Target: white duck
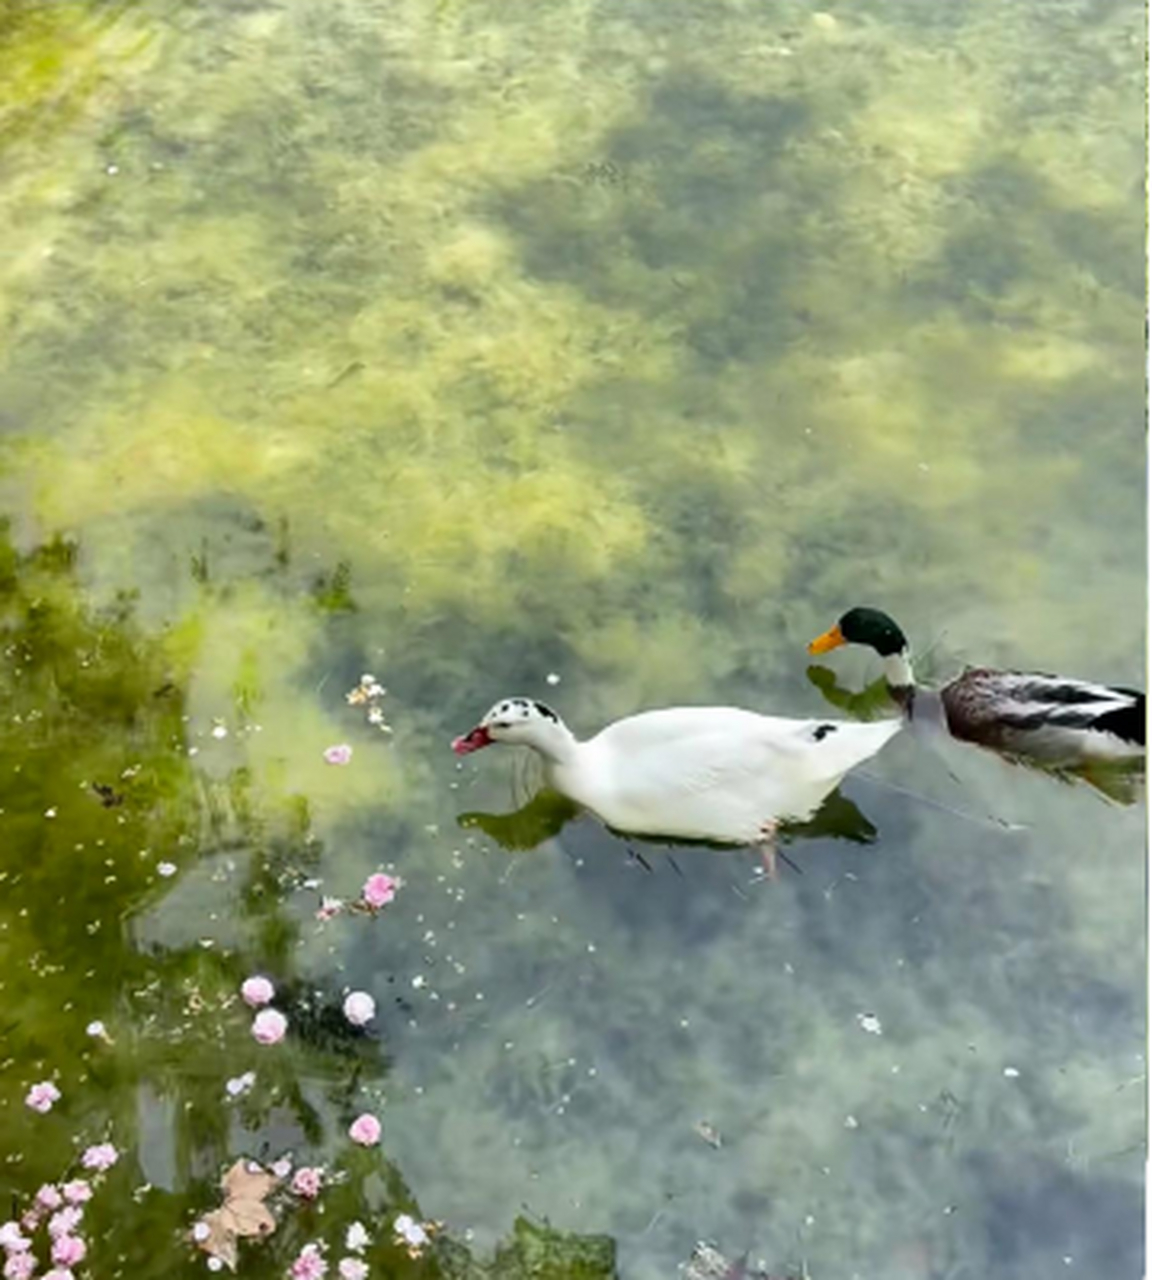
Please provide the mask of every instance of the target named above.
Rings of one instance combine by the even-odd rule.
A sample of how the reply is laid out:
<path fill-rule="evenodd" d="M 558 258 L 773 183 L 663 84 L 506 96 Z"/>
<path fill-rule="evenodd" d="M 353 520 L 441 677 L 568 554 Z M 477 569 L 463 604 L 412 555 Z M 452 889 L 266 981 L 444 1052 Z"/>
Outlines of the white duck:
<path fill-rule="evenodd" d="M 587 741 L 578 740 L 554 711 L 540 702 L 517 696 L 497 703 L 471 732 L 452 741 L 453 750 L 461 756 L 497 742 L 527 746 L 543 757 L 546 780 L 555 790 L 595 813 L 610 827 L 623 832 L 740 845 L 761 844 L 771 849 L 780 820 L 807 820 L 850 770 L 876 754 L 905 724 L 900 718 L 869 723 L 772 717 L 730 707 L 678 707 L 645 712 L 615 722 Z"/>

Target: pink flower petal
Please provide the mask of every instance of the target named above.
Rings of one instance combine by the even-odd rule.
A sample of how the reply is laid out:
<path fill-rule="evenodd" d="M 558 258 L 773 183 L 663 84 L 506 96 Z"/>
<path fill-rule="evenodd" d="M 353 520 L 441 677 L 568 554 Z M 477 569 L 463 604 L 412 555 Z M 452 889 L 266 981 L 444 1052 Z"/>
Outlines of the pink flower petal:
<path fill-rule="evenodd" d="M 44 1184 L 37 1191 L 35 1197 L 36 1204 L 43 1209 L 54 1210 L 62 1205 L 64 1199 L 59 1188 L 53 1184 Z"/>
<path fill-rule="evenodd" d="M 47 1229 L 50 1237 L 55 1239 L 65 1236 L 70 1236 L 83 1218 L 83 1209 L 75 1205 L 70 1205 L 56 1212 L 49 1220 Z"/>
<path fill-rule="evenodd" d="M 52 1248 L 52 1261 L 58 1265 L 70 1267 L 84 1259 L 88 1251 L 85 1242 L 77 1236 L 64 1235 L 55 1239 Z"/>
<path fill-rule="evenodd" d="M 104 1143 L 88 1147 L 81 1156 L 81 1164 L 86 1169 L 103 1172 L 112 1167 L 118 1161 L 119 1153 L 112 1143 Z"/>
<path fill-rule="evenodd" d="M 323 758 L 328 764 L 341 766 L 346 765 L 352 760 L 353 748 L 347 744 L 338 744 L 328 747 L 323 754 Z"/>
<path fill-rule="evenodd" d="M 328 1271 L 328 1265 L 321 1251 L 320 1246 L 314 1243 L 310 1243 L 302 1248 L 299 1254 L 292 1264 L 289 1273 L 293 1280 L 323 1280 Z"/>
<path fill-rule="evenodd" d="M 4 1280 L 29 1280 L 34 1274 L 36 1267 L 36 1258 L 29 1252 L 10 1253 L 5 1263 L 3 1269 Z"/>
<path fill-rule="evenodd" d="M 62 1096 L 55 1084 L 49 1081 L 42 1081 L 31 1086 L 25 1098 L 26 1105 L 32 1109 L 42 1114 L 51 1110 L 53 1106 Z"/>
<path fill-rule="evenodd" d="M 395 878 L 384 873 L 376 873 L 368 877 L 363 887 L 362 894 L 362 900 L 371 910 L 377 910 L 393 901 L 400 886 L 400 882 Z"/>
<path fill-rule="evenodd" d="M 291 1184 L 291 1189 L 293 1193 L 305 1199 L 311 1200 L 316 1198 L 321 1190 L 323 1178 L 323 1172 L 321 1168 L 311 1167 L 303 1167 L 296 1171 Z"/>
<path fill-rule="evenodd" d="M 348 1022 L 355 1026 L 360 1027 L 364 1026 L 375 1016 L 376 1008 L 375 1001 L 369 993 L 361 991 L 355 991 L 348 994 L 343 1003 L 343 1013 Z"/>
<path fill-rule="evenodd" d="M 76 1179 L 64 1184 L 62 1188 L 64 1199 L 69 1203 L 74 1205 L 86 1203 L 93 1196 L 92 1188 L 89 1182 L 83 1179 Z"/>
<path fill-rule="evenodd" d="M 288 1025 L 288 1021 L 284 1014 L 275 1009 L 268 1008 L 260 1011 L 255 1017 L 252 1027 L 252 1033 L 255 1039 L 262 1045 L 275 1045 L 284 1039 Z"/>
<path fill-rule="evenodd" d="M 351 1139 L 360 1145 L 367 1146 L 374 1146 L 380 1141 L 381 1133 L 381 1126 L 379 1120 L 373 1115 L 369 1113 L 363 1113 L 353 1122 L 348 1131 Z"/>
<path fill-rule="evenodd" d="M 275 990 L 271 981 L 262 975 L 255 975 L 245 980 L 240 988 L 242 997 L 250 1007 L 258 1008 L 271 1002 L 275 994 Z"/>
<path fill-rule="evenodd" d="M 18 1253 L 28 1250 L 31 1246 L 31 1241 L 22 1234 L 21 1224 L 11 1220 L 0 1225 L 0 1247 L 9 1253 Z M 35 1226 L 30 1227 L 25 1223 L 25 1229 L 34 1230 Z"/>

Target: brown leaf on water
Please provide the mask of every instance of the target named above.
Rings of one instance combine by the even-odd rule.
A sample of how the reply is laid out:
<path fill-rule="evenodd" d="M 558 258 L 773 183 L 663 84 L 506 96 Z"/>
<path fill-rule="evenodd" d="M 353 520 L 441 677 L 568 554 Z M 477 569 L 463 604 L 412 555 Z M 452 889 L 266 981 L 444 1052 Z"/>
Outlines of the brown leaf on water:
<path fill-rule="evenodd" d="M 226 1204 L 230 1201 L 262 1202 L 266 1198 L 279 1182 L 278 1178 L 254 1161 L 239 1160 L 223 1175 L 222 1182 Z"/>
<path fill-rule="evenodd" d="M 236 1271 L 238 1239 L 242 1237 L 264 1238 L 275 1230 L 276 1218 L 264 1202 L 280 1180 L 254 1161 L 237 1160 L 224 1175 L 221 1181 L 225 1201 L 221 1207 L 204 1215 L 192 1229 L 191 1237 L 200 1249 L 212 1257 L 217 1258 L 232 1271 Z"/>

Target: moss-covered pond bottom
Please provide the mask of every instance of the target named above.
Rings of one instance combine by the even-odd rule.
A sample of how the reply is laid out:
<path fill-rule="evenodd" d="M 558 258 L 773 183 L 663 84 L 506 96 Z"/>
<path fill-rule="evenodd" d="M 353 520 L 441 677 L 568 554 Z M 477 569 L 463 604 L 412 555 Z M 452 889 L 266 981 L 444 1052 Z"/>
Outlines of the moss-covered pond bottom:
<path fill-rule="evenodd" d="M 133 1280 L 203 1274 L 214 1259 L 246 1276 L 714 1279 L 1048 1280 L 1139 1275 L 1145 1108 L 1144 802 L 1137 790 L 1055 778 L 944 739 L 902 734 L 783 842 L 779 877 L 764 879 L 755 854 L 622 839 L 546 794 L 511 752 L 456 759 L 448 744 L 500 696 L 547 701 L 581 735 L 642 707 L 724 703 L 789 715 L 872 714 L 870 655 L 836 654 L 812 668 L 804 645 L 854 603 L 884 607 L 907 629 L 923 679 L 938 682 L 969 661 L 1144 685 L 1144 9 L 1135 3 L 852 4 L 435 0 L 74 0 L 50 7 L 0 0 L 0 517 L 0 1224 L 9 1273 Z"/>

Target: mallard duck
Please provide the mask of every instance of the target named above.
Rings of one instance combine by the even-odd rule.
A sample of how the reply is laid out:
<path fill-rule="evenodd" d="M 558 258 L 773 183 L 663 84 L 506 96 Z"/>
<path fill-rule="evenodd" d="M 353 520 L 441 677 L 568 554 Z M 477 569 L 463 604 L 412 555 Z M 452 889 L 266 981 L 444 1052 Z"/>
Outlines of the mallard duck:
<path fill-rule="evenodd" d="M 854 607 L 807 647 L 810 654 L 823 654 L 843 645 L 854 644 L 872 648 L 882 659 L 885 680 L 892 698 L 911 714 L 919 698 L 935 700 L 952 737 L 1055 767 L 1076 767 L 1096 762 L 1115 764 L 1142 760 L 1145 750 L 1145 695 L 1140 691 L 1047 674 L 968 668 L 938 691 L 924 690 L 916 687 L 907 639 L 898 624 L 883 611 L 867 607 Z"/>
<path fill-rule="evenodd" d="M 767 716 L 732 707 L 679 707 L 644 712 L 612 723 L 590 739 L 580 742 L 552 708 L 529 698 L 513 697 L 496 703 L 472 731 L 452 741 L 453 750 L 461 756 L 498 742 L 529 747 L 543 758 L 546 782 L 555 790 L 592 812 L 618 832 L 738 845 L 771 846 L 782 820 L 807 820 L 851 769 L 872 757 L 904 726 L 902 717 L 868 724 L 831 720 L 798 720 Z"/>

